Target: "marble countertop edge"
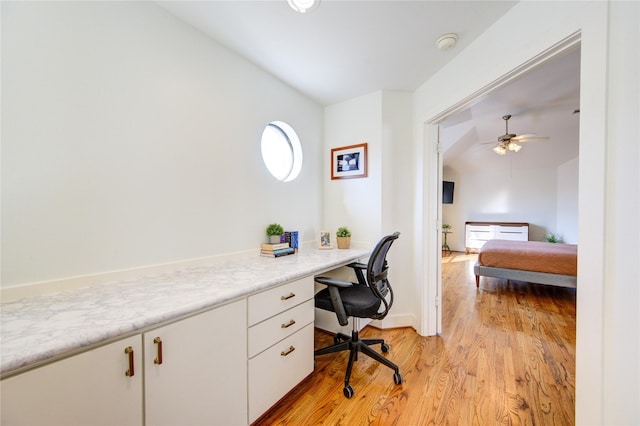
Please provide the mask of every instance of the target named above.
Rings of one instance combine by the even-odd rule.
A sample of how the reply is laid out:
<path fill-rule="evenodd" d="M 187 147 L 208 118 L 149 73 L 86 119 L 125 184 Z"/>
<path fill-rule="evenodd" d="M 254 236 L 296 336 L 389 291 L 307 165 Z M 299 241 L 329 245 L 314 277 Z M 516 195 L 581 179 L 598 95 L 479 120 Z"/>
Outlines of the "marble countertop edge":
<path fill-rule="evenodd" d="M 35 296 L 0 304 L 0 374 L 2 378 L 128 337 L 249 296 L 290 281 L 330 270 L 344 264 L 367 256 L 370 251 L 361 249 L 345 250 L 306 250 L 298 254 L 277 259 L 262 257 L 237 260 L 221 264 L 203 265 L 96 285 L 88 287 Z"/>

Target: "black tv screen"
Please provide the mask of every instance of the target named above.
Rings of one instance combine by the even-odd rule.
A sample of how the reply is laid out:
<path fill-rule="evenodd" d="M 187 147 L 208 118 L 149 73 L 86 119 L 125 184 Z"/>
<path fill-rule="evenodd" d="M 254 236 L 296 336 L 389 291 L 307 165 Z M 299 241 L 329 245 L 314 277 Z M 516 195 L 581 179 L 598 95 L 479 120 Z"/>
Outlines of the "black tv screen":
<path fill-rule="evenodd" d="M 443 204 L 453 204 L 454 188 L 454 182 L 448 181 L 443 181 L 443 191 L 442 200 Z"/>

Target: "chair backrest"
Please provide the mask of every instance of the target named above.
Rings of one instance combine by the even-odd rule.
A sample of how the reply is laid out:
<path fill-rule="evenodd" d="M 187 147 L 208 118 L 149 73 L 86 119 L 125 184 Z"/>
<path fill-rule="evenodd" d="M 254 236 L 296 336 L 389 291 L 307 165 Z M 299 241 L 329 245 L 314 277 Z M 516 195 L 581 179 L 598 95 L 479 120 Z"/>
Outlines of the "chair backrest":
<path fill-rule="evenodd" d="M 384 307 L 383 311 L 379 311 L 373 319 L 383 319 L 388 313 L 393 303 L 393 291 L 391 286 L 387 277 L 388 267 L 388 263 L 386 259 L 387 254 L 393 242 L 399 237 L 400 233 L 396 232 L 382 238 L 374 248 L 368 262 L 367 269 L 367 283 L 373 294 L 380 300 Z"/>

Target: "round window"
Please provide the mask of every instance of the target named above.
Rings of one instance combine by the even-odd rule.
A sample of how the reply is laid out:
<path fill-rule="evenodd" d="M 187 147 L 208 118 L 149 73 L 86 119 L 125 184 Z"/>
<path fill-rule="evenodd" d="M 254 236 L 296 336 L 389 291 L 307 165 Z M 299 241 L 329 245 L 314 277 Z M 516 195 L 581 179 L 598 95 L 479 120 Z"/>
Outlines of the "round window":
<path fill-rule="evenodd" d="M 291 181 L 297 177 L 301 170 L 302 162 L 302 152 L 299 139 L 292 127 L 285 123 L 280 121 L 275 121 L 268 124 L 263 131 L 261 141 L 261 147 L 262 157 L 265 164 L 270 173 L 277 179 L 284 182 Z"/>

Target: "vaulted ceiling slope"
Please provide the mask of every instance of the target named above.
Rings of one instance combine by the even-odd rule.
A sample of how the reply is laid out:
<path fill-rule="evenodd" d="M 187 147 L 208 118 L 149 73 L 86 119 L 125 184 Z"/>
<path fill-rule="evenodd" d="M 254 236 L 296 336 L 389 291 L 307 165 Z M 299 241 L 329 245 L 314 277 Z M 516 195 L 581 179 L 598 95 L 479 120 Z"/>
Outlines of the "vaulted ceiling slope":
<path fill-rule="evenodd" d="M 257 1 L 158 1 L 159 5 L 171 13 L 323 105 L 329 105 L 379 90 L 413 91 L 500 18 L 518 2 L 512 1 L 410 1 L 322 0 L 320 7 L 311 13 L 301 14 L 292 10 L 285 0 Z M 436 39 L 446 33 L 456 33 L 459 37 L 457 47 L 448 51 L 439 51 L 435 45 Z"/>
<path fill-rule="evenodd" d="M 577 48 L 542 65 L 509 84 L 487 95 L 477 103 L 465 110 L 446 118 L 441 124 L 441 138 L 444 154 L 444 166 L 458 173 L 497 172 L 507 169 L 539 169 L 556 167 L 578 157 L 579 147 L 579 115 L 576 111 L 580 106 L 580 49 Z M 508 151 L 504 157 L 492 152 L 499 136 L 505 134 L 505 122 L 502 117 L 508 114 L 512 116 L 509 122 L 509 134 L 535 134 L 549 137 L 548 141 L 520 143 L 522 150 L 516 153 Z"/>

